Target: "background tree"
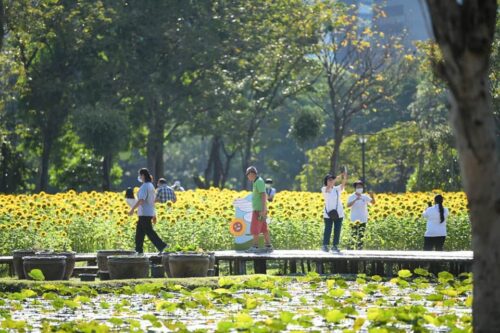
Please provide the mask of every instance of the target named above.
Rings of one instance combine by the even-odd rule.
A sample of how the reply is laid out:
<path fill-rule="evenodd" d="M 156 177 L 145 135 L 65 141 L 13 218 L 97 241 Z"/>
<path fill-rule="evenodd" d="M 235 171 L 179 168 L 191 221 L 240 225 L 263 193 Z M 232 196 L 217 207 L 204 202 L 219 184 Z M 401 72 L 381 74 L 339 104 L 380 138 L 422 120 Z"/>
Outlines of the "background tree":
<path fill-rule="evenodd" d="M 251 2 L 243 1 L 232 8 L 231 34 L 230 39 L 235 42 L 227 60 L 223 66 L 225 73 L 226 86 L 230 87 L 235 100 L 233 112 L 238 113 L 238 121 L 241 125 L 243 134 L 241 186 L 245 189 L 247 182 L 244 171 L 252 162 L 254 139 L 260 127 L 269 115 L 283 105 L 287 99 L 310 87 L 315 78 L 306 75 L 307 71 L 311 64 L 311 58 L 307 57 L 317 39 L 317 22 L 315 18 L 319 13 L 317 7 L 299 0 L 289 1 L 280 1 L 260 0 Z"/>
<path fill-rule="evenodd" d="M 497 189 L 500 184 L 500 166 L 498 146 L 489 80 L 489 67 L 498 9 L 497 0 L 466 0 L 459 2 L 452 0 L 427 0 L 435 38 L 442 55 L 442 61 L 436 61 L 436 70 L 445 80 L 450 90 L 451 110 L 451 123 L 456 137 L 463 183 L 468 198 L 472 228 L 472 246 L 474 253 L 473 272 L 474 276 L 473 323 L 475 332 L 489 332 L 495 327 L 500 327 L 500 291 L 497 287 L 497 282 L 500 278 L 500 242 L 500 194 Z"/>
<path fill-rule="evenodd" d="M 84 107 L 75 114 L 75 125 L 76 131 L 81 139 L 85 144 L 93 149 L 96 155 L 101 157 L 102 163 L 102 190 L 111 190 L 111 170 L 117 154 L 128 146 L 128 128 L 129 130 L 127 115 L 123 112 L 117 111 L 116 106 L 100 104 Z"/>
<path fill-rule="evenodd" d="M 83 1 L 42 1 L 34 3 L 30 1 L 14 1 L 8 3 L 6 10 L 8 19 L 7 23 L 8 33 L 13 35 L 12 45 L 16 48 L 17 59 L 22 66 L 23 71 L 19 77 L 18 83 L 21 87 L 21 96 L 24 103 L 25 117 L 31 121 L 30 126 L 36 129 L 34 134 L 40 139 L 33 142 L 41 149 L 40 159 L 39 176 L 37 188 L 40 192 L 48 189 L 49 162 L 55 140 L 60 136 L 62 128 L 72 107 L 70 101 L 74 79 L 80 60 L 84 55 L 80 53 L 82 45 L 92 38 L 93 29 L 104 16 L 104 10 L 100 1 L 93 4 Z"/>
<path fill-rule="evenodd" d="M 324 84 L 316 86 L 317 92 L 310 94 L 310 100 L 327 115 L 327 120 L 331 125 L 333 137 L 333 148 L 330 157 L 330 169 L 333 173 L 337 172 L 340 146 L 354 116 L 362 112 L 372 110 L 375 104 L 381 100 L 393 97 L 408 70 L 407 64 L 403 58 L 404 53 L 402 49 L 401 37 L 386 37 L 383 33 L 361 25 L 359 17 L 353 13 L 352 9 L 335 2 L 325 2 L 323 6 L 323 31 L 316 50 L 315 55 L 322 73 L 322 77 Z M 382 11 L 376 15 L 384 15 Z"/>

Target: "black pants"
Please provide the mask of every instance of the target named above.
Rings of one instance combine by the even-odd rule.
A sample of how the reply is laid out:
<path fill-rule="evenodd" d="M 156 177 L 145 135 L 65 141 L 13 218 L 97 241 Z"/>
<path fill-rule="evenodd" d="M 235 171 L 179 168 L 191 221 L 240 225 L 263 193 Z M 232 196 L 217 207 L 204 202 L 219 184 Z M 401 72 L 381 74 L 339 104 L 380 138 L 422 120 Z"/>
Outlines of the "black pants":
<path fill-rule="evenodd" d="M 143 247 L 144 239 L 146 234 L 151 241 L 158 250 L 161 251 L 166 247 L 166 243 L 161 240 L 157 233 L 153 230 L 152 223 L 152 216 L 139 216 L 139 220 L 136 227 L 135 244 L 135 248 L 136 252 L 140 253 L 144 253 Z"/>
<path fill-rule="evenodd" d="M 436 237 L 424 237 L 424 251 L 432 251 L 434 250 L 439 251 L 443 251 L 444 244 L 446 237 L 444 236 L 440 236 Z"/>
<path fill-rule="evenodd" d="M 366 223 L 359 223 L 361 224 L 353 225 L 351 228 L 351 238 L 349 243 L 349 247 L 350 249 L 354 249 L 361 250 L 363 247 L 363 240 L 366 227 Z"/>

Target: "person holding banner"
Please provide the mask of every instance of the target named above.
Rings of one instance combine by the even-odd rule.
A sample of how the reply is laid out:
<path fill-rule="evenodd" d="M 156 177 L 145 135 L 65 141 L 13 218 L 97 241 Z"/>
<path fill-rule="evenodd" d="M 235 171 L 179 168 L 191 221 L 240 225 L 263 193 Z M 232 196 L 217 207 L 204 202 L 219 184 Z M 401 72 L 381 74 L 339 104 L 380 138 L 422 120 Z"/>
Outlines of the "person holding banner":
<path fill-rule="evenodd" d="M 246 251 L 251 253 L 260 252 L 259 247 L 259 236 L 262 232 L 265 240 L 265 245 L 264 252 L 272 252 L 273 248 L 271 242 L 267 224 L 267 199 L 265 181 L 259 176 L 256 167 L 251 166 L 246 169 L 246 175 L 249 181 L 253 182 L 252 201 L 252 211 L 251 233 L 253 237 L 253 246 Z"/>

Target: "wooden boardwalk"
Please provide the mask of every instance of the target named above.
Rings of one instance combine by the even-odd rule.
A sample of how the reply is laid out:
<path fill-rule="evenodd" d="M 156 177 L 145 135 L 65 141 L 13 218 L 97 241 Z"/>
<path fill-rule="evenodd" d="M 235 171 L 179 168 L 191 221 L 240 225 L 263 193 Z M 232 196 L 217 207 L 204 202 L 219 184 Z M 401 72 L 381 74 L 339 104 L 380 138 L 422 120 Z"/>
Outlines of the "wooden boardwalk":
<path fill-rule="evenodd" d="M 405 268 L 412 269 L 419 267 L 428 268 L 434 271 L 439 270 L 446 270 L 456 274 L 470 271 L 473 259 L 472 251 L 439 252 L 435 251 L 388 251 L 366 250 L 345 250 L 338 253 L 326 252 L 315 250 L 276 250 L 271 253 L 260 253 L 256 254 L 231 251 L 216 251 L 216 262 L 226 261 L 230 262 L 230 271 L 234 274 L 246 274 L 247 262 L 253 262 L 255 273 L 266 273 L 268 261 L 284 261 L 284 274 L 296 274 L 300 265 L 303 273 L 315 269 L 319 274 L 334 273 L 352 274 L 363 273 L 391 276 L 396 270 Z"/>
<path fill-rule="evenodd" d="M 400 269 L 413 269 L 419 267 L 427 268 L 434 272 L 446 270 L 457 275 L 463 272 L 470 272 L 473 259 L 472 251 L 439 252 L 435 251 L 387 251 L 365 250 L 345 250 L 338 253 L 324 252 L 317 250 L 276 250 L 271 253 L 248 253 L 236 251 L 215 251 L 216 267 L 216 276 L 222 263 L 227 263 L 229 267 L 229 273 L 238 275 L 247 274 L 247 263 L 252 266 L 255 273 L 267 273 L 268 262 L 278 262 L 281 273 L 290 274 L 305 273 L 309 271 L 315 271 L 321 274 L 331 273 L 350 274 L 364 273 L 391 276 Z M 96 253 L 82 253 L 76 255 L 76 262 L 86 262 L 88 266 L 76 268 L 76 272 L 85 272 L 96 271 Z M 8 265 L 10 274 L 13 275 L 12 264 L 12 256 L 0 256 L 0 264 Z M 158 255 L 154 253 L 145 254 L 158 264 L 160 260 Z"/>

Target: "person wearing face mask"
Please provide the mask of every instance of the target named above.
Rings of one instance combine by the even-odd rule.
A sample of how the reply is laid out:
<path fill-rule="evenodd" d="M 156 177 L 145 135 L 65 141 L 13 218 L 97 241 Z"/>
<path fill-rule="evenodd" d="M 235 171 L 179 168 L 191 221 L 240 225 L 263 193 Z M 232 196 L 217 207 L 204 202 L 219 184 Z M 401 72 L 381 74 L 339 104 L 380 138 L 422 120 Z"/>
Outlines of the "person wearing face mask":
<path fill-rule="evenodd" d="M 267 178 L 265 182 L 267 198 L 268 201 L 271 202 L 273 201 L 276 194 L 276 189 L 272 187 L 273 181 L 271 178 Z"/>
<path fill-rule="evenodd" d="M 368 205 L 372 205 L 375 204 L 375 198 L 373 194 L 368 195 L 364 194 L 364 183 L 359 180 L 354 183 L 355 192 L 348 197 L 347 203 L 347 207 L 351 209 L 351 214 L 350 214 L 352 229 L 350 247 L 359 250 L 363 249 L 363 239 L 368 219 Z"/>
<path fill-rule="evenodd" d="M 155 197 L 155 189 L 153 183 L 152 185 L 153 178 L 147 169 L 144 168 L 139 170 L 138 181 L 142 183 L 137 196 L 137 201 L 128 214 L 132 216 L 137 208 L 138 212 L 138 221 L 136 226 L 135 243 L 135 249 L 138 254 L 143 254 L 143 245 L 145 236 L 148 237 L 161 254 L 168 244 L 164 243 L 153 228 L 153 224 L 156 224 Z"/>

